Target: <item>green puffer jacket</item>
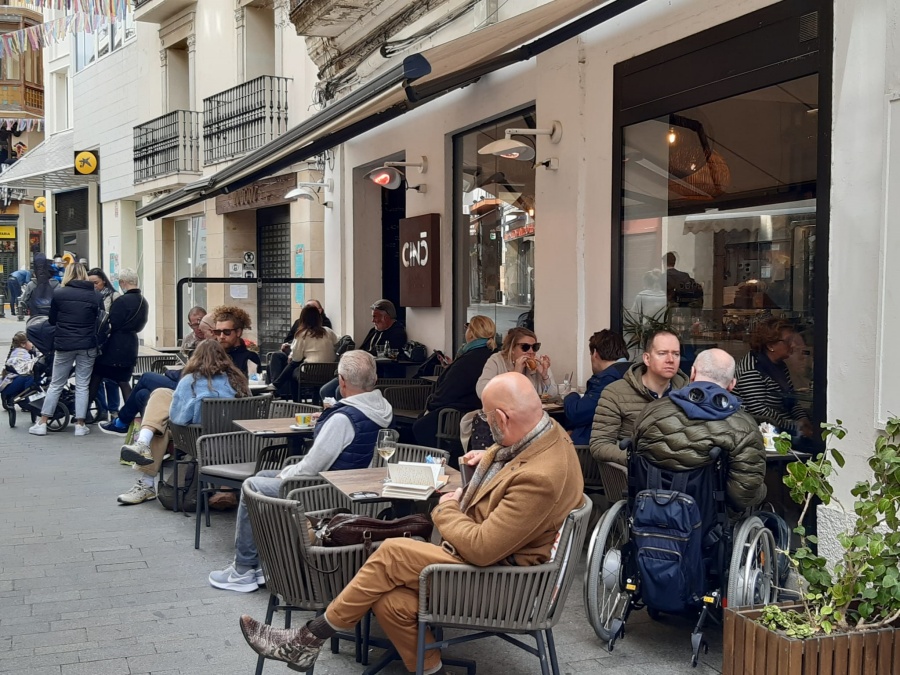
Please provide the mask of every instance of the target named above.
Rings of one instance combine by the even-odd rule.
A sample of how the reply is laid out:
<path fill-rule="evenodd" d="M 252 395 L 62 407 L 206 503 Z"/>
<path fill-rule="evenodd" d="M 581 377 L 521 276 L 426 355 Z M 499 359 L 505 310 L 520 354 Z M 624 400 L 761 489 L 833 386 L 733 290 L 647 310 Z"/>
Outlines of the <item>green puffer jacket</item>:
<path fill-rule="evenodd" d="M 764 482 L 766 467 L 766 455 L 763 439 L 752 416 L 741 410 L 722 420 L 696 420 L 688 418 L 684 410 L 674 402 L 667 398 L 649 404 L 635 423 L 634 441 L 638 454 L 661 468 L 669 470 L 690 470 L 711 464 L 709 453 L 712 448 L 718 446 L 728 455 L 728 466 L 726 491 L 729 508 L 739 511 L 761 503 L 767 494 Z"/>
<path fill-rule="evenodd" d="M 590 452 L 597 462 L 606 461 L 626 465 L 626 454 L 617 446 L 620 440 L 632 437 L 634 423 L 645 407 L 656 399 L 642 382 L 642 377 L 647 367 L 642 363 L 635 363 L 625 374 L 621 380 L 612 383 L 603 390 L 594 415 L 590 440 Z M 689 379 L 680 369 L 671 381 L 672 389 L 678 389 L 688 384 Z"/>

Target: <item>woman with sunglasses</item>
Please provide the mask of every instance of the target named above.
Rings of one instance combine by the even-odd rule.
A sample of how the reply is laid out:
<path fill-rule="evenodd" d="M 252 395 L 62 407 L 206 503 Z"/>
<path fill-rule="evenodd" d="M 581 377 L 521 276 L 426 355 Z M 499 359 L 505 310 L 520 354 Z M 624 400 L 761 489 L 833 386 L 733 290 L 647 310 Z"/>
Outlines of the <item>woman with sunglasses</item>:
<path fill-rule="evenodd" d="M 509 330 L 504 340 L 500 351 L 489 358 L 476 385 L 476 392 L 480 398 L 487 383 L 497 375 L 507 372 L 517 372 L 526 376 L 533 384 L 538 394 L 543 394 L 555 390 L 555 384 L 550 367 L 550 358 L 546 355 L 538 355 L 541 345 L 533 331 L 522 327 L 517 327 Z"/>

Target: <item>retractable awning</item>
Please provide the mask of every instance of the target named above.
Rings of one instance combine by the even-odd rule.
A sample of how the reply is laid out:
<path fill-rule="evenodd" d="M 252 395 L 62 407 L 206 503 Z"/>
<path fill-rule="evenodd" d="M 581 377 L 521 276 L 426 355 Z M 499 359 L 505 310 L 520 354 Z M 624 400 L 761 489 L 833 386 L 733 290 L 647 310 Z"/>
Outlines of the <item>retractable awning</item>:
<path fill-rule="evenodd" d="M 526 61 L 648 0 L 554 0 L 535 9 L 421 53 L 406 57 L 401 64 L 318 113 L 273 141 L 213 175 L 203 178 L 138 209 L 135 215 L 140 218 L 156 219 L 210 198 L 242 187 L 336 146 L 449 92 L 472 83 L 482 76 L 518 62 Z"/>
<path fill-rule="evenodd" d="M 89 183 L 98 181 L 96 176 L 76 175 L 74 171 L 74 130 L 52 134 L 32 149 L 28 153 L 0 175 L 0 186 L 13 189 L 37 191 L 54 190 L 67 190 L 85 187 Z"/>

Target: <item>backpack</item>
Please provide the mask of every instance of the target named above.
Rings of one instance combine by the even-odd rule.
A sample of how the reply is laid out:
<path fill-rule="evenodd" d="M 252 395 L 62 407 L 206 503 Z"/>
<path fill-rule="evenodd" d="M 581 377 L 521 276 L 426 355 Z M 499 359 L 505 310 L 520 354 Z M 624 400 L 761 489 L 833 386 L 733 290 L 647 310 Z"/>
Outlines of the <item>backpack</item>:
<path fill-rule="evenodd" d="M 641 596 L 646 606 L 659 611 L 678 613 L 699 602 L 699 597 L 704 592 L 705 574 L 702 550 L 703 536 L 703 524 L 700 509 L 693 497 L 683 491 L 687 484 L 687 472 L 681 472 L 683 480 L 673 479 L 673 490 L 647 489 L 639 491 L 634 501 L 632 535 L 636 547 L 641 583 Z"/>
<path fill-rule="evenodd" d="M 31 316 L 48 316 L 50 312 L 50 308 L 54 291 L 54 287 L 49 280 L 38 283 L 29 297 L 28 308 Z"/>
<path fill-rule="evenodd" d="M 356 347 L 355 342 L 352 337 L 348 335 L 343 335 L 337 342 L 335 346 L 335 352 L 338 359 L 343 354 L 348 351 L 354 350 Z"/>
<path fill-rule="evenodd" d="M 196 510 L 198 494 L 198 482 L 195 477 L 196 471 L 196 463 L 179 465 L 178 476 L 178 486 L 173 486 L 174 470 L 174 460 L 169 459 L 162 462 L 156 484 L 157 500 L 164 509 L 175 511 L 175 496 L 176 490 L 180 493 L 178 506 L 180 511 L 191 512 Z"/>

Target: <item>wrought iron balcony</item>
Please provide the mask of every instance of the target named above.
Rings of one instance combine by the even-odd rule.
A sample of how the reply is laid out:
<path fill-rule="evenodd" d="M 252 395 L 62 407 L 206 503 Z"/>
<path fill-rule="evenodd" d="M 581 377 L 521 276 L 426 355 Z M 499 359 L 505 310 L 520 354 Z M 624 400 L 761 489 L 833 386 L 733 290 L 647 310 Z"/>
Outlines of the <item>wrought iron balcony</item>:
<path fill-rule="evenodd" d="M 199 128 L 198 113 L 193 111 L 177 110 L 134 127 L 134 184 L 152 180 L 176 173 L 199 173 Z"/>
<path fill-rule="evenodd" d="M 284 133 L 288 127 L 287 78 L 271 76 L 262 76 L 204 99 L 203 116 L 204 164 L 209 165 L 242 155 L 258 148 Z"/>

